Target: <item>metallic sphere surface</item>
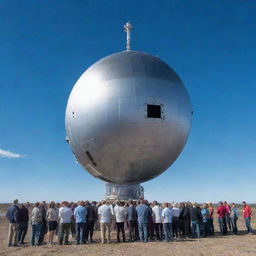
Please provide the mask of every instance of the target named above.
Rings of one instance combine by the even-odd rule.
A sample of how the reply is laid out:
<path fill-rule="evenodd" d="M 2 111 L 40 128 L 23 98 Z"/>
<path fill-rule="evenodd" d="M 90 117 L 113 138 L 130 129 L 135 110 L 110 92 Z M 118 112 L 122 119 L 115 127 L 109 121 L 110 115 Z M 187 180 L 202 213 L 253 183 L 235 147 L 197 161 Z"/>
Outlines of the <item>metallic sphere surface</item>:
<path fill-rule="evenodd" d="M 87 69 L 79 79 L 72 90 L 67 104 L 65 126 L 66 124 L 67 139 L 78 162 L 89 172 L 96 177 L 109 182 L 121 184 L 134 184 L 147 181 L 161 174 L 173 163 L 182 151 L 188 136 L 191 124 L 191 106 L 188 94 L 182 82 L 176 73 L 165 63 L 158 58 L 138 51 L 124 51 L 106 57 L 100 60 Z M 150 105 L 161 115 L 156 117 L 150 111 Z"/>

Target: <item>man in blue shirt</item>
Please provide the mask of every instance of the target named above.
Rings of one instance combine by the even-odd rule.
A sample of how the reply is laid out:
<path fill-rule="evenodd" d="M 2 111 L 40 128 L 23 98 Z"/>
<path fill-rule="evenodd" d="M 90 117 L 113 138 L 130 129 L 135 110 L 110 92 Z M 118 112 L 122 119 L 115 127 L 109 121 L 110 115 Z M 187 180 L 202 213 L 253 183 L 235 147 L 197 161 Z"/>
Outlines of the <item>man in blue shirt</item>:
<path fill-rule="evenodd" d="M 86 230 L 87 214 L 88 214 L 86 206 L 85 208 L 85 203 L 83 201 L 78 203 L 80 204 L 75 208 L 74 212 L 74 216 L 76 221 L 76 234 L 77 244 L 84 244 L 86 243 L 85 236 Z"/>
<path fill-rule="evenodd" d="M 143 242 L 148 242 L 148 220 L 150 215 L 150 211 L 149 207 L 144 203 L 146 203 L 145 200 L 141 200 L 139 205 L 136 208 L 138 219 L 139 232 L 140 240 Z"/>

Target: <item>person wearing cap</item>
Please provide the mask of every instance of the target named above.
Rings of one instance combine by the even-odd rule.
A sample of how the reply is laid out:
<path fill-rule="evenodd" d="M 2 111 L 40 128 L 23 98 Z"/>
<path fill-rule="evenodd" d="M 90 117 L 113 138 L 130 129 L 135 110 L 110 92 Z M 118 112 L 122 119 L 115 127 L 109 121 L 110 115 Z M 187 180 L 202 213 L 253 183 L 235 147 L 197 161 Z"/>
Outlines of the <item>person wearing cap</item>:
<path fill-rule="evenodd" d="M 243 216 L 247 230 L 247 233 L 253 233 L 253 231 L 251 225 L 251 217 L 252 211 L 250 206 L 244 201 L 243 203 L 242 201 L 243 207 Z"/>
<path fill-rule="evenodd" d="M 8 245 L 9 247 L 13 246 L 17 246 L 18 242 L 18 231 L 20 219 L 20 210 L 18 206 L 18 201 L 16 198 L 13 202 L 13 205 L 7 209 L 6 217 L 8 218 L 9 222 L 9 230 L 8 241 Z"/>

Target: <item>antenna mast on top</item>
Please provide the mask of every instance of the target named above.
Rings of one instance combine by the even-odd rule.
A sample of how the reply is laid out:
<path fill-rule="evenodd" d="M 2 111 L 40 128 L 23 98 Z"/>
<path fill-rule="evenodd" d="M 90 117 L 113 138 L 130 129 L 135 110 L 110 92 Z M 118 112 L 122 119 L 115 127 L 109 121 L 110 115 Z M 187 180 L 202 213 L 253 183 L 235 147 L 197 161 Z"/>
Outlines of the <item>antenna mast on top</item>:
<path fill-rule="evenodd" d="M 124 30 L 127 34 L 127 43 L 126 47 L 127 51 L 130 51 L 131 49 L 131 34 L 132 26 L 130 22 L 127 22 L 124 26 Z"/>

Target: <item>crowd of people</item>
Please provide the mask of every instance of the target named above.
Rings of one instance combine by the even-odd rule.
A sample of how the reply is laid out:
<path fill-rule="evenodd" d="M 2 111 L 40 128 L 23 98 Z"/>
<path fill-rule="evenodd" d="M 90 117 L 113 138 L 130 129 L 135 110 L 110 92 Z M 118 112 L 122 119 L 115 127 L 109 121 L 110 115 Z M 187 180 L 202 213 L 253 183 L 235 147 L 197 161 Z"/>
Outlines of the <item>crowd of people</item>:
<path fill-rule="evenodd" d="M 32 210 L 29 203 L 18 206 L 18 200 L 14 200 L 13 205 L 8 208 L 6 215 L 9 221 L 9 227 L 8 246 L 14 246 L 23 245 L 27 232 L 29 224 L 29 219 L 32 228 L 30 242 L 30 246 L 38 246 L 46 243 L 53 244 L 55 235 L 57 236 L 59 245 L 68 245 L 70 232 L 74 238 L 77 244 L 85 244 L 94 242 L 94 230 L 100 229 L 101 233 L 101 243 L 111 243 L 111 231 L 116 228 L 116 242 L 136 241 L 147 242 L 150 240 L 155 240 L 168 242 L 184 238 L 196 238 L 212 236 L 215 234 L 214 223 L 214 208 L 211 202 L 205 203 L 201 206 L 196 203 L 185 202 L 179 203 L 166 203 L 160 204 L 156 201 L 150 203 L 146 200 L 142 199 L 137 201 L 131 200 L 127 202 L 118 201 L 114 203 L 105 200 L 98 202 L 80 201 L 76 203 L 70 203 L 66 201 L 60 203 L 50 202 L 47 206 L 46 202 L 39 203 L 35 203 Z M 234 202 L 230 205 L 226 202 L 219 202 L 216 213 L 218 216 L 218 221 L 221 235 L 226 235 L 229 231 L 235 235 L 238 233 L 237 224 L 239 212 Z M 243 216 L 247 232 L 252 234 L 251 219 L 252 211 L 250 206 L 243 202 Z M 128 240 L 124 231 L 128 230 L 129 238 Z M 44 241 L 47 236 L 49 241 Z"/>

